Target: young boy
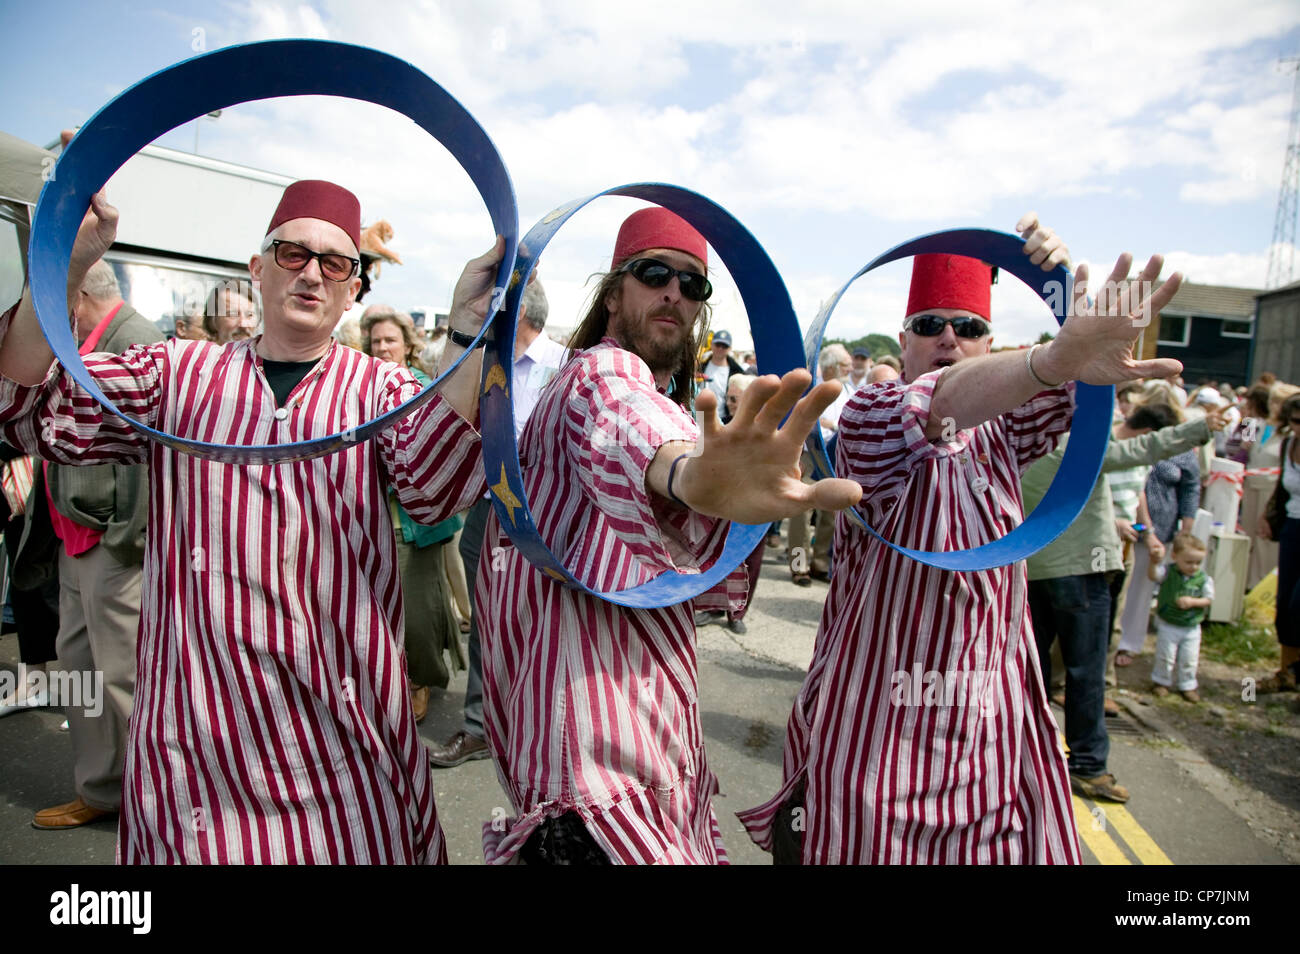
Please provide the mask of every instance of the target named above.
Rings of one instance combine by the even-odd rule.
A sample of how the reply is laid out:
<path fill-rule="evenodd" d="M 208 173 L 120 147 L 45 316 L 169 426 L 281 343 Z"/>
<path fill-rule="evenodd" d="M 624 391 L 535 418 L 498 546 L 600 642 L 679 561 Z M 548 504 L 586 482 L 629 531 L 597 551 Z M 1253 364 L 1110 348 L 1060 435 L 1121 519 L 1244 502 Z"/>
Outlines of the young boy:
<path fill-rule="evenodd" d="M 1200 568 L 1206 553 L 1205 545 L 1191 533 L 1181 532 L 1174 537 L 1171 564 L 1151 565 L 1148 570 L 1151 579 L 1160 583 L 1157 598 L 1157 641 L 1152 673 L 1153 695 L 1167 696 L 1176 671 L 1176 688 L 1187 701 L 1195 703 L 1201 701 L 1197 689 L 1197 670 L 1201 637 L 1200 624 L 1214 598 L 1213 580 Z"/>

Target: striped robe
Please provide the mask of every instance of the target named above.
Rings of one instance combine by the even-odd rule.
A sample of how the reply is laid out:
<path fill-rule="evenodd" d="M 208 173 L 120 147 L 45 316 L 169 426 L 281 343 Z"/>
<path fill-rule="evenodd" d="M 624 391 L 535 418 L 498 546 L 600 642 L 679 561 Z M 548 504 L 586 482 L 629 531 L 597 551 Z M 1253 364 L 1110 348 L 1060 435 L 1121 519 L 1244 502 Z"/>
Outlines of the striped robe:
<path fill-rule="evenodd" d="M 1066 766 L 1039 672 L 1023 563 L 978 573 L 954 573 L 931 568 L 893 551 L 841 516 L 835 539 L 836 564 L 809 671 L 789 719 L 782 788 L 771 801 L 739 814 L 755 843 L 770 851 L 776 811 L 803 786 L 803 863 L 1030 863 L 1079 861 Z M 1069 427 L 1073 407 L 1071 387 L 1048 390 L 1008 414 L 956 435 L 956 441 L 930 443 L 924 433 L 938 371 L 910 383 L 888 382 L 860 390 L 841 415 L 837 472 L 863 484 L 863 516 L 888 539 L 915 549 L 950 550 L 976 547 L 1008 533 L 1023 520 L 1019 474 Z"/>
<path fill-rule="evenodd" d="M 484 823 L 484 848 L 488 863 L 509 863 L 544 818 L 574 811 L 612 860 L 618 863 L 715 863 L 727 861 L 710 801 L 718 789 L 705 757 L 697 696 L 694 609 L 742 607 L 747 583 L 742 567 L 702 597 L 662 609 L 633 611 L 581 593 L 536 570 L 509 542 L 492 514 L 475 589 L 482 644 L 485 730 L 503 783 L 517 815 Z M 574 574 L 592 588 L 620 588 L 644 582 L 669 569 L 693 573 L 710 565 L 722 552 L 728 523 L 693 513 L 647 491 L 644 473 L 662 443 L 697 438 L 694 420 L 659 391 L 645 362 L 608 339 L 570 361 L 544 392 L 524 431 L 520 447 L 525 489 L 541 536 Z"/>
<path fill-rule="evenodd" d="M 385 496 L 390 484 L 416 520 L 432 523 L 467 507 L 484 489 L 477 433 L 439 398 L 375 438 L 344 451 L 306 462 L 241 466 L 204 461 L 147 441 L 97 404 L 55 366 L 42 386 L 25 388 L 0 380 L 0 430 L 7 441 L 59 463 L 146 462 L 150 465 L 151 494 L 138 649 L 138 673 L 119 827 L 118 860 L 125 863 L 446 862 L 434 805 L 429 765 L 410 709 L 402 643 L 402 606 L 395 542 Z M 418 386 L 408 371 L 335 344 L 290 396 L 281 420 L 252 341 L 219 347 L 203 342 L 172 341 L 85 360 L 101 388 L 125 412 L 178 436 L 225 443 L 281 443 L 323 436 L 363 423 L 414 395 Z"/>

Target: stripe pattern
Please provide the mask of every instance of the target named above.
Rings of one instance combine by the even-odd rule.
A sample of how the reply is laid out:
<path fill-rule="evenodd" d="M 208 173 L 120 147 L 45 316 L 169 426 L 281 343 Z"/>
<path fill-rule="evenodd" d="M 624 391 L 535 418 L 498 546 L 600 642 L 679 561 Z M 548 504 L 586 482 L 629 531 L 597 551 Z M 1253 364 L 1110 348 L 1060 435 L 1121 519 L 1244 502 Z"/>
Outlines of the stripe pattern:
<path fill-rule="evenodd" d="M 125 863 L 444 862 L 445 850 L 433 800 L 431 774 L 408 701 L 397 554 L 385 496 L 390 485 L 415 519 L 430 524 L 467 507 L 484 489 L 477 433 L 439 398 L 367 442 L 327 457 L 292 463 L 241 466 L 201 460 L 149 442 L 102 409 L 55 366 L 43 385 L 31 389 L 0 381 L 0 428 L 6 440 L 58 463 L 149 463 L 152 489 L 138 650 L 138 674 L 119 828 L 118 859 Z M 283 443 L 319 437 L 357 426 L 411 398 L 419 387 L 408 371 L 335 344 L 278 411 L 253 340 L 223 347 L 179 340 L 86 359 L 87 366 L 107 396 L 128 413 L 179 436 L 225 443 Z"/>
<path fill-rule="evenodd" d="M 955 573 L 928 567 L 892 550 L 841 516 L 836 526 L 836 565 L 810 668 L 788 725 L 781 789 L 769 803 L 738 814 L 756 843 L 770 851 L 776 811 L 804 786 L 803 855 L 804 863 L 1078 863 L 1080 856 L 1073 822 L 1066 765 L 1037 665 L 1023 564 L 974 573 Z M 858 391 L 841 415 L 837 472 L 863 484 L 862 515 L 887 538 L 912 549 L 949 550 L 977 547 L 1005 535 L 1023 520 L 1019 474 L 1068 428 L 1073 409 L 1073 387 L 1045 391 L 1014 411 L 943 441 L 929 442 L 924 435 L 938 371 L 912 382 L 886 382 Z M 975 697 L 944 694 L 943 684 L 974 672 Z"/>
<path fill-rule="evenodd" d="M 710 803 L 718 785 L 706 762 L 699 715 L 694 609 L 743 607 L 747 584 L 742 567 L 696 600 L 654 610 L 627 609 L 571 589 L 533 568 L 510 543 L 493 512 L 475 590 L 483 643 L 485 728 L 500 777 L 517 815 L 484 824 L 484 848 L 488 863 L 509 863 L 543 818 L 575 811 L 610 857 L 618 863 L 715 863 L 727 861 Z M 728 524 L 686 510 L 646 490 L 645 472 L 657 449 L 666 442 L 696 440 L 695 422 L 657 389 L 650 370 L 640 358 L 607 339 L 570 361 L 544 391 L 520 441 L 524 484 L 541 537 L 585 585 L 595 588 L 622 588 L 646 581 L 665 571 L 700 572 L 721 556 Z"/>

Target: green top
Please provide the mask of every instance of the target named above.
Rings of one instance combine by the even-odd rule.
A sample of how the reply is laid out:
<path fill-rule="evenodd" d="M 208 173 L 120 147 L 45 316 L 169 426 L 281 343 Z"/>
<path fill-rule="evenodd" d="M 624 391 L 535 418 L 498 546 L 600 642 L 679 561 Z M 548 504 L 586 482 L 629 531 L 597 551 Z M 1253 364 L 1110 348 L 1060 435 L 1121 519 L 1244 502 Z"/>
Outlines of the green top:
<path fill-rule="evenodd" d="M 1161 620 L 1173 626 L 1186 627 L 1197 625 L 1206 617 L 1207 607 L 1178 608 L 1177 601 L 1180 597 L 1187 596 L 1198 598 L 1213 597 L 1206 592 L 1208 578 L 1203 569 L 1199 569 L 1190 577 L 1183 575 L 1175 565 L 1169 565 L 1166 569 L 1166 575 L 1158 590 L 1157 601 L 1157 614 Z"/>
<path fill-rule="evenodd" d="M 1084 575 L 1123 569 L 1121 540 L 1115 527 L 1115 511 L 1105 475 L 1109 472 L 1157 462 L 1201 445 L 1211 438 L 1205 418 L 1198 419 L 1126 440 L 1111 439 L 1106 451 L 1100 475 L 1082 512 L 1058 539 L 1027 560 L 1028 579 L 1035 580 Z M 1021 480 L 1026 514 L 1041 501 L 1061 464 L 1069 434 L 1062 437 L 1056 449 L 1031 465 L 1022 475 Z"/>
<path fill-rule="evenodd" d="M 462 526 L 464 521 L 462 515 L 454 515 L 434 525 L 427 525 L 416 522 L 396 501 L 396 492 L 390 489 L 390 499 L 397 518 L 394 525 L 400 540 L 411 544 L 420 549 L 443 543 L 451 539 Z M 427 386 L 431 379 L 422 370 L 408 365 L 408 369 L 413 374 L 421 387 Z"/>

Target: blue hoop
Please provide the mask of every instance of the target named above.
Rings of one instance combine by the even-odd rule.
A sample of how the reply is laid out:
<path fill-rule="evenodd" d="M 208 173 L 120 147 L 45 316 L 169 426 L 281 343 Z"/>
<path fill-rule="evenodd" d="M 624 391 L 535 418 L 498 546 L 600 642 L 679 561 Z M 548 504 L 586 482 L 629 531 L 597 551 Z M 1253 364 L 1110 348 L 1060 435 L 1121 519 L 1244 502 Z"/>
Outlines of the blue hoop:
<path fill-rule="evenodd" d="M 1007 565 L 1031 556 L 1060 536 L 1085 507 L 1099 476 L 1110 435 L 1114 388 L 1077 383 L 1071 435 L 1060 468 L 1042 501 L 1022 524 L 1006 536 L 973 549 L 947 552 L 914 550 L 893 544 L 868 524 L 857 507 L 847 510 L 848 518 L 893 549 L 931 567 L 954 571 L 979 571 Z M 1048 304 L 1060 324 L 1067 317 L 1074 281 L 1064 265 L 1045 273 L 1022 252 L 1024 240 L 1017 236 L 992 230 L 964 229 L 933 233 L 908 241 L 882 254 L 860 270 L 824 304 L 805 336 L 805 358 L 809 367 L 815 367 L 826 328 L 835 307 L 849 286 L 863 275 L 884 264 L 920 254 L 933 253 L 954 254 L 980 259 L 1022 280 Z M 806 444 L 818 478 L 836 476 L 819 429 L 815 428 Z"/>
<path fill-rule="evenodd" d="M 537 569 L 568 585 L 615 604 L 635 608 L 656 608 L 676 604 L 710 589 L 742 563 L 764 537 L 767 525 L 731 524 L 722 556 L 703 573 L 685 574 L 669 571 L 639 586 L 607 591 L 591 590 L 574 577 L 542 540 L 530 511 L 524 490 L 513 423 L 513 399 L 509 387 L 517 321 L 525 283 L 550 239 L 572 214 L 603 195 L 622 195 L 657 203 L 683 217 L 704 235 L 735 278 L 748 313 L 761 372 L 781 374 L 802 366 L 802 352 L 794 309 L 782 279 L 761 245 L 738 220 L 706 197 L 675 186 L 643 182 L 614 188 L 562 206 L 546 216 L 529 231 L 522 242 L 503 311 L 497 316 L 495 338 L 488 341 L 483 370 L 483 390 L 480 400 L 484 462 L 498 518 L 514 544 Z"/>
<path fill-rule="evenodd" d="M 442 143 L 467 172 L 484 199 L 497 234 L 505 236 L 506 250 L 497 275 L 495 302 L 498 308 L 517 253 L 518 215 L 513 185 L 497 149 L 473 117 L 437 83 L 408 62 L 369 48 L 316 40 L 279 40 L 234 46 L 195 57 L 151 75 L 110 101 L 84 125 L 59 158 L 54 178 L 44 186 L 34 218 L 30 244 L 31 290 L 40 325 L 58 361 L 72 378 L 106 409 L 149 438 L 181 452 L 208 459 L 234 463 L 266 463 L 301 460 L 323 456 L 369 438 L 434 398 L 435 386 L 456 370 L 472 349 L 412 399 L 381 416 L 347 431 L 311 440 L 277 445 L 230 445 L 194 441 L 154 429 L 124 414 L 103 394 L 83 364 L 67 318 L 66 281 L 72 246 L 90 199 L 137 150 L 171 128 L 216 109 L 264 98 L 315 94 L 340 96 L 385 106 L 407 116 Z M 483 338 L 491 324 L 488 320 L 474 341 Z"/>

